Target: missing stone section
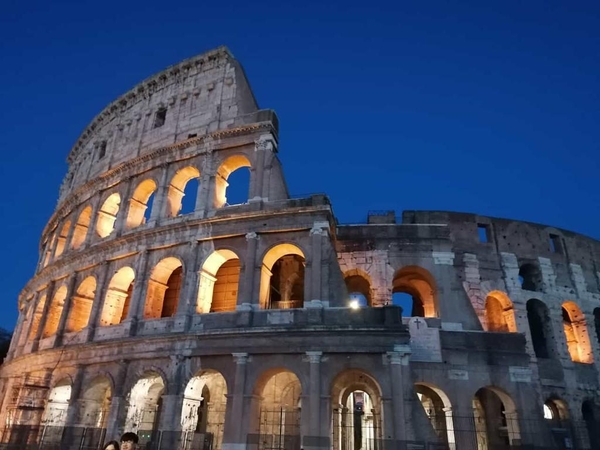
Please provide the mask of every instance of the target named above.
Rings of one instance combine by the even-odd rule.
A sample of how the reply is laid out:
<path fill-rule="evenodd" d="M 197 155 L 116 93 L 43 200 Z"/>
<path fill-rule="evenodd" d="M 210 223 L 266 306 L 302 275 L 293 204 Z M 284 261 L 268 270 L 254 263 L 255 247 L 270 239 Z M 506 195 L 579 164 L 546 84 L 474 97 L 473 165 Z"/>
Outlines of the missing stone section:
<path fill-rule="evenodd" d="M 490 242 L 490 226 L 487 224 L 477 224 L 478 236 L 480 244 L 481 243 L 486 243 Z"/>

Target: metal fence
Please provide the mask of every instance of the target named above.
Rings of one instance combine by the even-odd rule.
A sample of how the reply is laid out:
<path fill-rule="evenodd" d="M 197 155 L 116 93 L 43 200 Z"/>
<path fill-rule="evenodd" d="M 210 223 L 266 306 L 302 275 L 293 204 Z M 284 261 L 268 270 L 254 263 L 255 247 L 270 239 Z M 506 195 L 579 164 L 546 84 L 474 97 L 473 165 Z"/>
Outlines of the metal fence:
<path fill-rule="evenodd" d="M 600 450 L 597 439 L 600 432 L 600 424 L 593 427 L 583 422 L 519 421 L 518 436 L 516 429 L 507 423 L 499 424 L 497 439 L 485 434 L 484 430 L 475 423 L 473 418 L 456 418 L 448 422 L 448 428 L 428 430 L 433 432 L 431 440 L 406 441 L 374 438 L 379 433 L 366 433 L 360 436 L 354 432 L 351 421 L 346 421 L 347 426 L 328 437 L 318 436 L 301 436 L 298 426 L 280 427 L 277 432 L 267 426 L 269 431 L 246 435 L 246 450 L 300 450 L 307 447 L 330 450 Z M 105 442 L 115 438 L 115 436 L 107 436 L 104 428 L 22 426 L 0 430 L 0 450 L 101 450 Z M 150 431 L 139 430 L 140 450 L 222 450 L 222 438 L 211 433 L 154 430 Z M 290 419 L 290 426 L 295 422 Z"/>

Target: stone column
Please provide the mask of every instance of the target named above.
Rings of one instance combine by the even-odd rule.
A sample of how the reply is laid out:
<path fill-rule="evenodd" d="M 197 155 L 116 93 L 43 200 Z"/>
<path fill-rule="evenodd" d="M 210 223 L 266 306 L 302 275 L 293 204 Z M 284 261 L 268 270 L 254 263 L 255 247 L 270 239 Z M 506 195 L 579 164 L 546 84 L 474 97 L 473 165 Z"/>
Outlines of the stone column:
<path fill-rule="evenodd" d="M 311 281 L 310 291 L 308 300 L 322 300 L 321 290 L 322 268 L 322 244 L 323 236 L 327 236 L 327 230 L 322 226 L 325 224 L 315 223 L 313 227 L 310 231 L 311 241 L 311 258 L 312 262 L 311 266 L 310 283 Z"/>
<path fill-rule="evenodd" d="M 258 234 L 254 232 L 248 232 L 245 237 L 247 242 L 246 253 L 244 264 L 243 278 L 241 279 L 240 288 L 238 292 L 237 305 L 237 309 L 247 310 L 249 305 L 257 305 L 259 302 L 259 291 L 258 287 L 255 287 L 255 279 L 259 276 L 257 273 L 257 265 L 260 270 L 260 266 L 256 261 L 257 250 L 258 242 L 260 238 Z"/>
<path fill-rule="evenodd" d="M 136 334 L 137 330 L 138 322 L 143 319 L 143 310 L 145 302 L 145 296 L 150 275 L 147 271 L 148 254 L 148 250 L 145 248 L 140 251 L 135 271 L 135 282 L 132 294 L 131 302 L 126 321 L 129 322 L 129 335 L 132 336 Z"/>
<path fill-rule="evenodd" d="M 477 450 L 477 433 L 473 411 L 472 398 L 462 398 L 458 395 L 456 399 L 453 403 L 452 410 L 453 417 L 454 435 L 456 445 L 455 449 L 473 450 Z"/>
<path fill-rule="evenodd" d="M 79 364 L 75 366 L 76 371 L 71 388 L 71 396 L 69 400 L 69 406 L 67 412 L 66 426 L 69 427 L 79 425 L 78 421 L 80 409 L 80 399 L 84 376 L 85 374 L 85 366 Z"/>
<path fill-rule="evenodd" d="M 199 261 L 202 252 L 198 252 L 198 241 L 194 240 L 190 244 L 189 256 L 185 265 L 185 271 L 183 275 L 183 287 L 180 293 L 173 330 L 177 332 L 188 330 L 191 324 L 191 319 L 195 311 L 195 306 L 197 302 L 199 279 L 198 269 Z"/>
<path fill-rule="evenodd" d="M 153 201 L 152 210 L 150 214 L 150 218 L 148 222 L 154 224 L 161 218 L 166 217 L 166 208 L 169 184 L 168 181 L 168 164 L 161 165 L 161 171 L 159 183 Z"/>
<path fill-rule="evenodd" d="M 38 303 L 40 298 L 43 294 L 39 291 L 35 293 L 35 297 L 31 306 L 32 309 L 30 319 L 25 331 L 26 335 L 24 339 L 24 347 L 30 338 L 31 330 L 35 320 Z M 43 316 L 40 316 L 40 324 L 41 322 Z M 31 339 L 35 341 L 35 336 Z"/>
<path fill-rule="evenodd" d="M 268 189 L 265 193 L 265 186 L 269 186 L 265 181 L 265 176 L 266 174 L 265 167 L 267 159 L 266 156 L 266 152 L 272 152 L 276 151 L 276 143 L 274 137 L 270 134 L 263 134 L 255 142 L 255 149 L 256 155 L 254 169 L 251 173 L 250 188 L 250 197 L 249 201 L 252 202 L 268 200 Z"/>
<path fill-rule="evenodd" d="M 233 353 L 232 355 L 236 364 L 235 378 L 231 400 L 231 408 L 226 418 L 223 441 L 223 450 L 245 450 L 246 442 L 245 438 L 246 424 L 247 421 L 244 417 L 244 404 L 246 377 L 246 366 L 249 358 L 247 353 Z"/>
<path fill-rule="evenodd" d="M 316 449 L 329 446 L 322 445 L 324 441 L 321 431 L 321 368 L 322 351 L 306 351 L 310 365 L 309 389 L 308 398 L 308 422 L 307 433 L 303 438 L 303 447 L 305 450 Z"/>
<path fill-rule="evenodd" d="M 127 410 L 127 406 L 126 397 L 128 393 L 123 390 L 126 381 L 129 361 L 127 360 L 119 361 L 119 367 L 115 379 L 115 390 L 111 399 L 111 403 L 107 419 L 106 440 L 114 439 L 118 439 L 124 431 L 125 421 Z"/>
<path fill-rule="evenodd" d="M 116 236 L 120 236 L 126 228 L 126 223 L 127 217 L 129 213 L 130 202 L 130 198 L 132 194 L 132 180 L 130 177 L 127 181 L 127 185 L 121 201 L 114 227 L 115 233 Z"/>
<path fill-rule="evenodd" d="M 58 326 L 56 336 L 54 347 L 59 346 L 63 344 L 63 337 L 68 317 L 69 317 L 72 301 L 74 294 L 77 281 L 77 274 L 73 274 L 70 278 L 67 285 L 67 291 L 62 310 L 61 315 Z"/>
<path fill-rule="evenodd" d="M 25 307 L 19 314 L 17 323 L 14 330 L 11 340 L 8 353 L 6 357 L 4 362 L 8 362 L 11 358 L 12 359 L 17 350 L 18 344 L 21 339 L 21 334 L 26 330 L 23 330 L 25 321 L 27 314 L 26 312 L 27 308 Z"/>
<path fill-rule="evenodd" d="M 395 345 L 393 352 L 387 352 L 390 372 L 391 389 L 392 399 L 391 397 L 393 415 L 392 422 L 394 433 L 393 439 L 404 441 L 413 438 L 412 425 L 409 417 L 407 417 L 407 412 L 405 406 L 406 396 L 404 391 L 405 387 L 405 381 L 410 387 L 409 359 L 411 350 L 409 345 Z"/>
<path fill-rule="evenodd" d="M 94 338 L 97 326 L 99 325 L 99 320 L 104 304 L 105 295 L 108 287 L 108 277 L 109 273 L 108 271 L 109 265 L 107 261 L 103 261 L 100 265 L 97 278 L 97 282 L 94 300 L 92 306 L 87 327 L 87 331 L 86 342 L 91 342 Z"/>
<path fill-rule="evenodd" d="M 35 337 L 33 340 L 31 350 L 33 352 L 37 350 L 39 346 L 39 342 L 43 333 L 45 327 L 48 314 L 53 299 L 55 287 L 55 282 L 51 281 L 48 285 L 46 293 L 46 298 L 44 306 L 38 326 L 38 329 Z"/>

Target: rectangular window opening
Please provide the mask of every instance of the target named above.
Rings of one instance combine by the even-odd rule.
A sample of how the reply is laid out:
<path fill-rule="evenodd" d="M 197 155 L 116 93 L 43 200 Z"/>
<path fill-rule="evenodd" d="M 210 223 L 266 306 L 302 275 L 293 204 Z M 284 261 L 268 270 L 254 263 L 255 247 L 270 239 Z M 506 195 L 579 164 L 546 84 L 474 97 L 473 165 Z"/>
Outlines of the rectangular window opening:
<path fill-rule="evenodd" d="M 561 253 L 561 245 L 560 238 L 558 235 L 550 234 L 549 239 L 549 243 L 550 251 L 553 253 Z"/>
<path fill-rule="evenodd" d="M 105 157 L 106 153 L 107 142 L 105 141 L 101 141 L 98 148 L 98 160 L 102 159 Z"/>
<path fill-rule="evenodd" d="M 154 128 L 158 128 L 163 126 L 165 122 L 167 110 L 163 108 L 164 109 L 159 109 L 156 113 L 154 123 Z"/>
<path fill-rule="evenodd" d="M 489 225 L 485 224 L 479 224 L 477 225 L 478 231 L 478 235 L 480 244 L 481 243 L 488 243 L 490 240 L 490 229 Z"/>

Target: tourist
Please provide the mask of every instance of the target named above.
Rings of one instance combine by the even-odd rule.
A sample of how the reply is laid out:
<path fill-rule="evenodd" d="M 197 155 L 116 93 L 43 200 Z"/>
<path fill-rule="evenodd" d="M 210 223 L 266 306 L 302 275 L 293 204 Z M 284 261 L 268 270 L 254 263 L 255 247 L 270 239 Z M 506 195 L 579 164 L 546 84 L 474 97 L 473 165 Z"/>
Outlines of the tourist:
<path fill-rule="evenodd" d="M 120 450 L 119 443 L 116 441 L 113 440 L 109 442 L 103 447 L 103 450 Z"/>
<path fill-rule="evenodd" d="M 138 437 L 136 433 L 131 432 L 127 432 L 122 435 L 121 440 L 121 450 L 135 450 L 137 449 Z"/>

